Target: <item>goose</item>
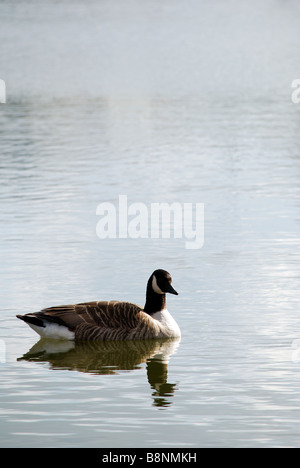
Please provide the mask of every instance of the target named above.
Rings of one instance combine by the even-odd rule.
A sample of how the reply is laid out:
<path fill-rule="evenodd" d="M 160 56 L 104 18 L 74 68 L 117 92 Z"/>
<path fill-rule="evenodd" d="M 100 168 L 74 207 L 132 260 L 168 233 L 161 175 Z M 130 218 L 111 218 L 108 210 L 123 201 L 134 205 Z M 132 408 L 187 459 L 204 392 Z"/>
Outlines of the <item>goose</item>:
<path fill-rule="evenodd" d="M 91 341 L 122 340 L 140 340 L 158 338 L 178 338 L 181 334 L 179 326 L 166 308 L 166 293 L 178 295 L 177 291 L 173 288 L 171 275 L 166 270 L 158 269 L 153 272 L 147 283 L 145 308 L 132 303 L 117 301 L 97 301 L 80 303 L 72 305 L 64 305 L 45 308 L 38 312 L 16 316 L 26 323 L 43 338 Z"/>

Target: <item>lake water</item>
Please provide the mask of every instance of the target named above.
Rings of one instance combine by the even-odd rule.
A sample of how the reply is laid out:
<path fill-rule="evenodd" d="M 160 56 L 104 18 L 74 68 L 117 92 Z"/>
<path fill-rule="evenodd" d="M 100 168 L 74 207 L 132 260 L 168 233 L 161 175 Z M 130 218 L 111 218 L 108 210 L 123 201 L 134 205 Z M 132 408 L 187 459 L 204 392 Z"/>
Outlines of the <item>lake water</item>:
<path fill-rule="evenodd" d="M 0 245 L 1 257 L 0 280 L 0 446 L 5 447 L 300 447 L 300 140 L 299 135 L 300 105 L 291 102 L 292 81 L 299 78 L 300 2 L 271 0 L 246 2 L 164 1 L 25 1 L 0 3 L 0 78 L 6 81 L 7 104 L 0 104 Z M 40 310 L 46 306 L 95 300 L 118 299 L 144 304 L 146 281 L 156 267 L 170 271 L 178 296 L 167 296 L 167 307 L 182 328 L 181 342 L 158 342 L 79 344 L 39 341 L 37 335 L 14 315 Z M 204 203 L 204 247 L 187 250 L 184 238 L 130 238 L 100 239 L 96 233 L 98 204 L 108 202 L 118 205 L 119 195 L 125 195 L 130 203 Z"/>

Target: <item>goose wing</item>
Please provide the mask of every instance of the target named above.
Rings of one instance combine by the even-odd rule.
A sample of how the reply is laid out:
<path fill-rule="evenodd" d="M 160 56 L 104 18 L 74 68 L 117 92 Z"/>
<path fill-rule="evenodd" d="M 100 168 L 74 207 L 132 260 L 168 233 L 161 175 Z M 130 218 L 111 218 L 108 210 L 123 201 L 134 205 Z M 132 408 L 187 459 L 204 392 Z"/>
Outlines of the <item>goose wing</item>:
<path fill-rule="evenodd" d="M 35 314 L 38 316 L 50 319 L 73 330 L 82 323 L 86 323 L 102 327 L 107 327 L 109 326 L 113 328 L 126 325 L 134 328 L 137 324 L 136 315 L 143 309 L 137 305 L 118 301 L 94 301 L 70 305 L 63 305 L 46 308 Z"/>
<path fill-rule="evenodd" d="M 117 340 L 144 339 L 156 337 L 159 332 L 159 328 L 155 321 L 138 305 L 126 302 L 114 301 L 95 301 L 70 305 L 64 305 L 47 308 L 40 311 L 35 314 L 31 314 L 39 318 L 65 326 L 75 333 L 75 339 L 80 340 Z"/>

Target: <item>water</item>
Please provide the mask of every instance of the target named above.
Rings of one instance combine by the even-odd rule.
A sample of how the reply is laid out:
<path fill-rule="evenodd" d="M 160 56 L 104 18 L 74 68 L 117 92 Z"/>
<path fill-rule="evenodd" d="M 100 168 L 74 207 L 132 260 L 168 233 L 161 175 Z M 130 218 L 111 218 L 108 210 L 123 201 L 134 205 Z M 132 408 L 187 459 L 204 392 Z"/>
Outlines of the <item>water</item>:
<path fill-rule="evenodd" d="M 49 0 L 45 2 L 1 2 L 0 78 L 6 81 L 7 103 L 0 106 L 1 184 L 0 194 L 1 250 L 0 442 L 2 447 L 299 447 L 300 411 L 299 233 L 300 176 L 299 105 L 291 103 L 292 81 L 299 77 L 299 2 L 228 2 L 142 2 L 58 2 Z M 159 342 L 75 346 L 70 343 L 38 342 L 38 336 L 14 315 L 38 310 L 46 306 L 100 299 L 122 299 L 143 304 L 147 279 L 156 267 L 169 270 L 180 296 L 168 296 L 168 307 L 180 325 L 183 337 L 179 343 Z M 96 234 L 98 204 L 107 201 L 116 204 L 123 193 L 130 202 L 205 203 L 205 244 L 200 250 L 185 249 L 185 239 L 99 239 Z"/>

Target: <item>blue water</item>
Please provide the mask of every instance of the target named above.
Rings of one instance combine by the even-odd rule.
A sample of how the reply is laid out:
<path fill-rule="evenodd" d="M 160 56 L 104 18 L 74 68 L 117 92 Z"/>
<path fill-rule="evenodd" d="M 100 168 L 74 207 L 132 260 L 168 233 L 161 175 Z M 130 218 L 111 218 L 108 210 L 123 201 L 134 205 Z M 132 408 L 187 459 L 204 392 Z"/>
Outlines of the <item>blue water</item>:
<path fill-rule="evenodd" d="M 0 104 L 0 252 L 0 312 L 0 445 L 9 447 L 299 447 L 300 389 L 300 266 L 299 252 L 300 230 L 300 149 L 299 136 L 300 106 L 291 101 L 291 82 L 299 76 L 299 2 L 214 2 L 178 1 L 76 2 L 48 0 L 44 2 L 0 2 L 0 78 L 6 80 L 7 104 Z M 143 304 L 147 279 L 156 267 L 170 271 L 178 297 L 168 296 L 167 306 L 181 327 L 182 337 L 180 343 L 107 344 L 75 346 L 70 343 L 39 342 L 37 335 L 14 315 L 54 305 L 92 300 L 120 299 Z M 187 250 L 184 238 L 98 239 L 96 206 L 105 201 L 117 205 L 120 195 L 126 195 L 129 203 L 204 203 L 204 244 L 201 249 Z"/>

